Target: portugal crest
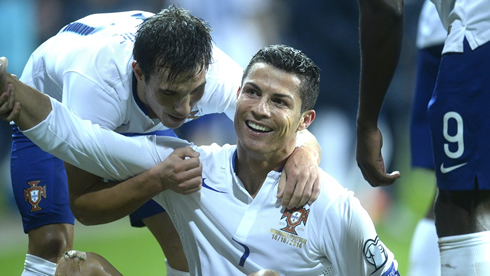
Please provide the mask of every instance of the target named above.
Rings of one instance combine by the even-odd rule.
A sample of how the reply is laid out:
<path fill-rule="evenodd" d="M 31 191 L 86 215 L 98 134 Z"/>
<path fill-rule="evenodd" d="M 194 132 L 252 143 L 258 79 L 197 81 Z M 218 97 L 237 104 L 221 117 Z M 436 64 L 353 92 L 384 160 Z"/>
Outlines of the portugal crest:
<path fill-rule="evenodd" d="M 28 189 L 24 190 L 24 192 L 25 202 L 30 201 L 28 202 L 32 205 L 31 212 L 38 211 L 43 209 L 39 207 L 40 200 L 41 202 L 42 197 L 46 198 L 46 186 L 41 187 L 36 185 L 38 185 L 40 181 L 36 181 L 32 181 L 27 183 L 31 186 Z"/>
<path fill-rule="evenodd" d="M 305 225 L 308 217 L 309 212 L 309 208 L 308 210 L 303 207 L 302 208 L 286 209 L 281 218 L 281 219 L 286 218 L 286 220 L 287 226 L 281 229 L 282 230 L 289 233 L 296 235 L 297 235 L 295 228 L 302 223 Z"/>

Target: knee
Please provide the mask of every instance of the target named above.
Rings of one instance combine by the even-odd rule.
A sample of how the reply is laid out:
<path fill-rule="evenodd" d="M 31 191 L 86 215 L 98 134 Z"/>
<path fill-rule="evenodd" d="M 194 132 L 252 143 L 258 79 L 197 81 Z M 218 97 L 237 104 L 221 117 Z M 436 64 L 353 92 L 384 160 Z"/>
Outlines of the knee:
<path fill-rule="evenodd" d="M 54 262 L 56 262 L 61 255 L 65 252 L 72 249 L 73 243 L 73 232 L 71 226 L 67 227 L 63 227 L 63 225 L 51 225 L 32 230 L 29 233 L 29 252 L 32 254 Z"/>

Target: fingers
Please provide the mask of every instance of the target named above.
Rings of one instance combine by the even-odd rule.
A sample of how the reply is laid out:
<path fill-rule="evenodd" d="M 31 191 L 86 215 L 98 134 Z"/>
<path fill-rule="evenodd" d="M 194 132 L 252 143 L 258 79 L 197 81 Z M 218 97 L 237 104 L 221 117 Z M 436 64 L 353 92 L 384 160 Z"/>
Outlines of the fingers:
<path fill-rule="evenodd" d="M 183 159 L 188 158 L 198 158 L 199 156 L 201 154 L 190 147 L 182 147 L 184 148 L 179 148 L 174 151 L 174 155 L 175 154 Z"/>
<path fill-rule="evenodd" d="M 184 194 L 192 193 L 200 190 L 202 186 L 202 165 L 199 159 L 199 153 L 195 151 L 190 147 L 176 149 L 169 158 L 172 167 L 167 178 L 172 183 L 170 188 L 176 192 Z"/>
<path fill-rule="evenodd" d="M 6 69 L 8 65 L 8 60 L 4 57 L 0 57 L 0 92 L 4 93 L 7 89 L 6 90 L 7 82 L 7 78 Z"/>
<path fill-rule="evenodd" d="M 321 180 L 320 173 L 319 175 L 313 183 L 312 189 L 312 193 L 307 203 L 311 205 L 318 197 L 320 193 Z M 320 168 L 317 169 L 320 170 Z"/>
<path fill-rule="evenodd" d="M 0 96 L 0 118 L 3 120 L 11 121 L 17 118 L 20 112 L 21 105 L 20 104 L 15 102 L 14 86 L 12 84 L 8 84 L 7 89 L 7 91 L 2 93 Z"/>
<path fill-rule="evenodd" d="M 278 194 L 278 198 L 282 198 L 282 206 L 286 207 L 290 209 L 303 206 L 307 203 L 311 204 L 318 198 L 320 190 L 320 182 L 319 178 L 318 173 L 319 168 L 314 168 L 314 172 L 307 170 L 301 172 L 296 174 L 295 178 L 288 177 L 287 173 L 283 171 L 281 178 L 279 182 L 279 186 L 281 190 Z"/>
<path fill-rule="evenodd" d="M 397 179 L 401 177 L 401 175 L 399 171 L 395 171 L 391 173 L 385 173 L 384 168 L 383 170 L 366 166 L 359 165 L 360 168 L 364 178 L 372 187 L 388 186 L 394 183 Z"/>

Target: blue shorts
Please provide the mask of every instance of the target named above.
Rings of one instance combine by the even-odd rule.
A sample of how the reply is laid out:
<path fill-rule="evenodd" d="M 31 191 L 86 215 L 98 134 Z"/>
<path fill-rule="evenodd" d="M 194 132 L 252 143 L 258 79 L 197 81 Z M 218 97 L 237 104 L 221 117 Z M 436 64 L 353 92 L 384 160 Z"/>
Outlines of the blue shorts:
<path fill-rule="evenodd" d="M 145 225 L 142 220 L 151 216 L 161 213 L 165 212 L 164 208 L 153 200 L 150 200 L 135 211 L 129 216 L 130 220 L 131 226 L 136 227 L 144 227 Z M 169 129 L 164 131 L 156 131 L 148 134 L 151 134 L 161 136 L 167 136 L 178 137 L 173 130 Z M 143 134 L 135 134 L 121 133 L 127 136 L 137 136 Z"/>
<path fill-rule="evenodd" d="M 434 162 L 438 188 L 444 190 L 490 190 L 490 145 L 489 141 L 490 133 L 490 78 L 488 74 L 490 70 L 490 42 L 483 45 L 472 51 L 465 40 L 464 47 L 464 53 L 447 53 L 442 56 L 440 69 L 434 93 L 429 105 L 429 115 L 434 151 Z"/>
<path fill-rule="evenodd" d="M 414 96 L 412 104 L 410 127 L 410 135 L 411 163 L 412 167 L 418 167 L 430 169 L 434 170 L 433 152 L 427 108 L 433 92 L 439 68 L 443 45 L 438 45 L 419 50 L 417 62 L 417 72 Z"/>
<path fill-rule="evenodd" d="M 63 161 L 43 151 L 20 132 L 16 126 L 13 127 L 11 157 L 11 177 L 14 196 L 16 203 L 22 217 L 24 232 L 26 233 L 35 228 L 46 225 L 63 223 L 74 224 L 74 216 L 71 211 L 69 204 L 69 197 L 68 192 L 67 179 Z"/>

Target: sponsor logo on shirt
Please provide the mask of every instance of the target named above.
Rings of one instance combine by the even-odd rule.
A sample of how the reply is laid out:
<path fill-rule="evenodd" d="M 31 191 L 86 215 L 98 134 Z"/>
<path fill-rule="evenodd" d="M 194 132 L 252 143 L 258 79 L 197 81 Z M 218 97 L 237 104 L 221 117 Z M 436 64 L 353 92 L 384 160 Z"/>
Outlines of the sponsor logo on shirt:
<path fill-rule="evenodd" d="M 286 209 L 283 213 L 280 219 L 281 220 L 285 219 L 286 226 L 279 230 L 275 229 L 271 229 L 270 231 L 272 234 L 272 239 L 293 246 L 300 248 L 305 244 L 306 244 L 307 240 L 303 238 L 298 236 L 297 227 L 301 225 L 306 225 L 309 213 L 309 209 L 303 208 Z"/>
<path fill-rule="evenodd" d="M 46 198 L 46 186 L 41 187 L 36 185 L 40 183 L 39 179 L 38 181 L 32 181 L 27 183 L 30 185 L 30 188 L 24 190 L 24 192 L 25 202 L 29 201 L 32 207 L 30 212 L 32 212 L 42 210 L 39 206 L 42 197 Z"/>

